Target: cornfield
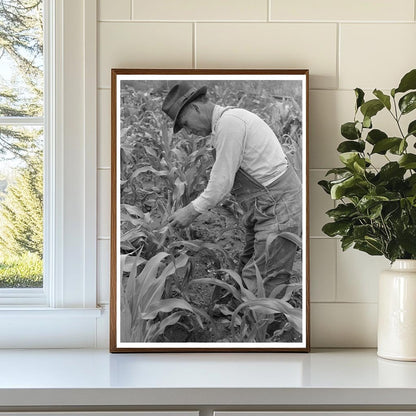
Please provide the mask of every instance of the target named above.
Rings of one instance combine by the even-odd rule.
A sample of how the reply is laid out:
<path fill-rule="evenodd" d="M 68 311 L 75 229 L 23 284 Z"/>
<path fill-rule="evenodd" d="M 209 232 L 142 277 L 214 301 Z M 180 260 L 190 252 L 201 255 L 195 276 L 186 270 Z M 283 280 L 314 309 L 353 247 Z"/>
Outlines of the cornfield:
<path fill-rule="evenodd" d="M 206 186 L 213 161 L 209 139 L 188 135 L 183 131 L 173 136 L 171 123 L 161 110 L 163 100 L 170 88 L 172 82 L 160 81 L 122 81 L 120 96 L 120 235 L 121 341 L 126 342 L 299 342 L 302 338 L 302 315 L 301 240 L 296 241 L 298 252 L 290 284 L 276 288 L 266 298 L 262 277 L 257 269 L 257 290 L 249 291 L 235 269 L 244 243 L 244 228 L 241 222 L 241 209 L 231 195 L 209 213 L 199 216 L 189 228 L 180 230 L 169 227 L 168 218 L 178 209 L 185 206 L 199 195 Z M 220 105 L 242 107 L 261 116 L 274 131 L 298 175 L 302 178 L 302 138 L 301 85 L 296 81 L 206 81 L 211 100 Z"/>

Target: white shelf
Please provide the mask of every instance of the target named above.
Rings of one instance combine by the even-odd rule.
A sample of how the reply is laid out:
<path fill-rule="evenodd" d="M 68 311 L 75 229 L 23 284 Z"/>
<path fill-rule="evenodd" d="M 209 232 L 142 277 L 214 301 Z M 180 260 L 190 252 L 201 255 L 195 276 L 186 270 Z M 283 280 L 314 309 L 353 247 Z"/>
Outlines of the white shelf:
<path fill-rule="evenodd" d="M 138 408 L 148 406 L 251 406 L 293 407 L 298 406 L 378 406 L 407 406 L 416 410 L 416 363 L 398 362 L 377 358 L 375 350 L 317 350 L 310 353 L 173 353 L 111 354 L 103 350 L 63 350 L 0 350 L 0 409 L 25 407 L 30 408 L 76 406 L 134 406 Z"/>

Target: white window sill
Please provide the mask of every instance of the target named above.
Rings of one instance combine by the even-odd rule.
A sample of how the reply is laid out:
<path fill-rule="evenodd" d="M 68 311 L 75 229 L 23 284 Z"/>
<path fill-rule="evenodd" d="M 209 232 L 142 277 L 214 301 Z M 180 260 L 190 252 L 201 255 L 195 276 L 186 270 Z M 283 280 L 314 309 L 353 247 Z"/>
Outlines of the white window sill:
<path fill-rule="evenodd" d="M 100 317 L 102 310 L 101 308 L 53 308 L 32 306 L 28 305 L 26 306 L 21 306 L 16 307 L 12 306 L 0 306 L 0 319 L 7 316 L 18 317 L 27 317 L 31 318 L 48 317 L 73 317 L 96 318 Z"/>
<path fill-rule="evenodd" d="M 0 309 L 0 348 L 93 348 L 97 347 L 98 339 L 98 322 L 104 321 L 102 318 L 103 310 L 99 308 L 56 308 L 34 307 L 18 307 L 2 306 Z"/>
<path fill-rule="evenodd" d="M 64 410 L 71 405 L 81 409 L 111 409 L 129 406 L 136 408 L 191 406 L 195 409 L 219 407 L 253 409 L 266 406 L 270 409 L 295 409 L 303 406 L 309 410 L 326 409 L 333 410 L 343 408 L 386 410 L 416 409 L 416 363 L 388 361 L 377 357 L 375 350 L 315 350 L 310 353 L 173 353 L 110 354 L 105 350 L 4 350 L 0 351 L 0 409 L 32 409 L 43 408 Z"/>

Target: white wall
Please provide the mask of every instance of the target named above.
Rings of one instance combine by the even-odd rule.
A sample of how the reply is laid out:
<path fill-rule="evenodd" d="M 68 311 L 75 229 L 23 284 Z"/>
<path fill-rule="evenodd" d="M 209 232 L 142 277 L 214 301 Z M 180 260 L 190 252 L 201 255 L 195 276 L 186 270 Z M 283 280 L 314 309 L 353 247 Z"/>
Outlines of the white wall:
<path fill-rule="evenodd" d="M 110 223 L 110 68 L 310 68 L 310 165 L 311 313 L 311 334 L 313 347 L 368 347 L 376 346 L 377 278 L 379 271 L 389 266 L 387 261 L 352 251 L 341 253 L 338 240 L 326 238 L 320 230 L 326 219 L 324 212 L 334 204 L 315 183 L 324 177 L 325 170 L 336 165 L 338 160 L 336 150 L 340 124 L 352 120 L 354 113 L 354 87 L 361 87 L 370 93 L 375 88 L 390 90 L 409 69 L 416 67 L 416 47 L 415 0 L 150 0 L 99 0 L 98 23 L 98 102 L 99 113 L 98 168 L 98 296 L 100 304 L 109 304 Z M 385 116 L 379 120 L 382 127 L 390 123 Z M 105 330 L 101 342 L 106 347 Z"/>

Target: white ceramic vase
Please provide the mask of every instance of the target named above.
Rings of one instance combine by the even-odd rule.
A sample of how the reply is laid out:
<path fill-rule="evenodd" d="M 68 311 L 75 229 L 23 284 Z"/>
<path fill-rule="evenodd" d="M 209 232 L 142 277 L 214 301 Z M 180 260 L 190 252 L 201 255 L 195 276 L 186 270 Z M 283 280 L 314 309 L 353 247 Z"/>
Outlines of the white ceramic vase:
<path fill-rule="evenodd" d="M 407 361 L 416 361 L 416 260 L 396 260 L 391 266 L 390 270 L 383 271 L 380 276 L 379 283 L 378 322 L 378 356 L 389 359 Z"/>

